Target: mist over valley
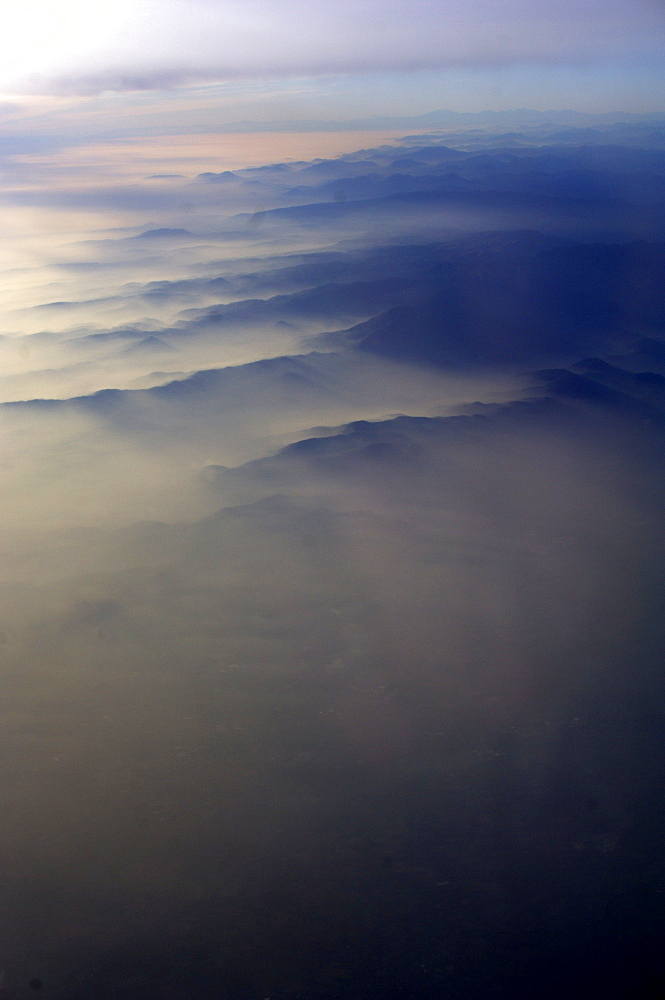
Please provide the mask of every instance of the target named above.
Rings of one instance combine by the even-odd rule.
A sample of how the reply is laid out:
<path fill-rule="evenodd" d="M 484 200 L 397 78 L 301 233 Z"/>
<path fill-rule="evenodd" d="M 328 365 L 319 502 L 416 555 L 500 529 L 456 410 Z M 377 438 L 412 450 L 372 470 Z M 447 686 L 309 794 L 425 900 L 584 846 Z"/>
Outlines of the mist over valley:
<path fill-rule="evenodd" d="M 665 499 L 665 153 L 661 120 L 551 119 L 524 112 L 522 118 L 420 123 L 421 131 L 330 156 L 199 170 L 89 165 L 87 186 L 79 186 L 80 157 L 50 178 L 39 157 L 2 191 L 11 216 L 0 339 L 1 754 L 0 995 L 67 999 L 402 1000 L 579 996 L 656 997 L 663 976 L 662 741 L 665 725 L 662 513 Z"/>

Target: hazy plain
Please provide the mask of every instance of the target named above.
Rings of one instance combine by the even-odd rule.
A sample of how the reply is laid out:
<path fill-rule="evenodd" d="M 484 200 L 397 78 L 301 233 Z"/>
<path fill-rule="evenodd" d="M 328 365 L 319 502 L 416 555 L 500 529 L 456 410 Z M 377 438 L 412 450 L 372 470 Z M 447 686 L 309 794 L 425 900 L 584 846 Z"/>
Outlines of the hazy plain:
<path fill-rule="evenodd" d="M 657 944 L 662 928 L 662 683 L 664 313 L 662 301 L 665 156 L 650 124 L 621 145 L 605 122 L 594 135 L 554 124 L 539 133 L 477 130 L 468 135 L 289 134 L 143 142 L 135 155 L 128 145 L 55 149 L 17 163 L 1 194 L 7 206 L 0 378 L 2 602 L 2 778 L 0 932 L 6 996 L 27 997 L 36 978 L 45 996 L 72 1000 L 153 997 L 212 1000 L 560 996 L 572 981 L 614 996 L 646 996 L 660 969 Z"/>

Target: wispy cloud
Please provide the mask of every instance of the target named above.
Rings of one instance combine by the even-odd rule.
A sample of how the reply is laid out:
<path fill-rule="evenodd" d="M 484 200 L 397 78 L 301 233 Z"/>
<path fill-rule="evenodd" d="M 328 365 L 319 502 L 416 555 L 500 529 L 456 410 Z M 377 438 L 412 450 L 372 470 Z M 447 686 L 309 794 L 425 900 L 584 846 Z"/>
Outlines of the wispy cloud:
<path fill-rule="evenodd" d="M 479 0 L 363 0 L 323 0 L 316 5 L 304 0 L 242 0 L 141 0 L 137 3 L 107 5 L 92 13 L 76 0 L 59 4 L 55 15 L 52 4 L 34 1 L 27 13 L 15 15 L 4 46 L 6 50 L 0 84 L 6 89 L 40 92 L 95 93 L 109 89 L 128 90 L 169 87 L 193 81 L 223 80 L 246 76 L 335 73 L 472 66 L 510 65 L 527 62 L 559 63 L 657 56 L 665 39 L 665 18 L 662 5 L 651 0 Z"/>

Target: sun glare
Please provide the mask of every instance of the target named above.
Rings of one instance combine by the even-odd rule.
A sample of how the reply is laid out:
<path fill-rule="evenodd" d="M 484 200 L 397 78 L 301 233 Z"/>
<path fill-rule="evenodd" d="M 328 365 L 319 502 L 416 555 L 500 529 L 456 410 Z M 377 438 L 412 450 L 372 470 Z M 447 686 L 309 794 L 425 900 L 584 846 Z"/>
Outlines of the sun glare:
<path fill-rule="evenodd" d="M 85 0 L 24 0 L 21 6 L 6 7 L 2 16 L 2 32 L 0 36 L 0 90 L 17 91 L 24 87 L 29 90 L 32 82 L 54 71 L 66 76 L 69 63 L 92 56 L 113 37 L 118 37 L 130 21 L 132 5 L 125 0 L 118 0 L 111 5 L 94 5 Z"/>

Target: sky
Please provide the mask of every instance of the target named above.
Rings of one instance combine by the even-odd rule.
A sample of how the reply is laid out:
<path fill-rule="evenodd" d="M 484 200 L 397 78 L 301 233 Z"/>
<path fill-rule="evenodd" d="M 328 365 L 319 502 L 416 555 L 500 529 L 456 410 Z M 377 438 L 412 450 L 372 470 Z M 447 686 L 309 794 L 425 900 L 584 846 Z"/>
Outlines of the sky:
<path fill-rule="evenodd" d="M 356 117 L 368 114 L 421 113 L 441 106 L 465 111 L 512 107 L 574 107 L 584 110 L 660 110 L 663 99 L 662 51 L 665 40 L 665 11 L 660 0 L 352 0 L 323 0 L 315 5 L 303 0 L 138 0 L 92 5 L 80 0 L 30 0 L 4 11 L 0 61 L 0 91 L 11 101 L 24 96 L 55 99 L 141 91 L 159 92 L 169 108 L 183 88 L 217 87 L 213 95 L 228 117 L 267 119 L 276 115 L 295 119 L 311 117 Z M 203 106 L 197 89 L 192 104 Z"/>

